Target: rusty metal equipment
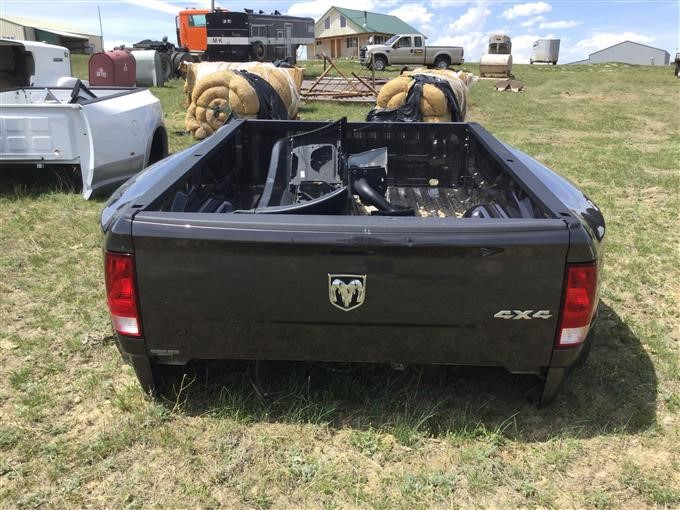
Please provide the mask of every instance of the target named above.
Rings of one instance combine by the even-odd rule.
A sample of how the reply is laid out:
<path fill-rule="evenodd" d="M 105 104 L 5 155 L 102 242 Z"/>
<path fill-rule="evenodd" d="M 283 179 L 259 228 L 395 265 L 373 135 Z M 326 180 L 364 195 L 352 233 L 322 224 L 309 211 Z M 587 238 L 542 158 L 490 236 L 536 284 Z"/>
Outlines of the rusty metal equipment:
<path fill-rule="evenodd" d="M 352 72 L 348 76 L 340 70 L 330 57 L 322 53 L 324 69 L 320 76 L 308 87 L 302 87 L 301 98 L 311 100 L 336 100 L 370 102 L 374 101 L 377 96 L 377 88 L 387 80 L 376 76 L 375 70 L 366 70 L 362 75 Z"/>

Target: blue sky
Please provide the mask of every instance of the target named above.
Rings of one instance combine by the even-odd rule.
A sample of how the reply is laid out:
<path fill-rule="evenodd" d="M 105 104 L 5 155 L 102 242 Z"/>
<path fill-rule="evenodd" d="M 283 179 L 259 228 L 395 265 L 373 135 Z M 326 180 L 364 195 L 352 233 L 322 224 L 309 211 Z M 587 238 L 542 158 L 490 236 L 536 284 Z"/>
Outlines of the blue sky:
<path fill-rule="evenodd" d="M 662 48 L 674 55 L 680 44 L 680 0 L 646 1 L 543 1 L 522 2 L 500 1 L 423 0 L 419 2 L 396 0 L 318 0 L 297 2 L 285 1 L 222 1 L 217 4 L 232 10 L 241 10 L 245 7 L 313 17 L 317 19 L 332 5 L 395 14 L 427 35 L 429 44 L 451 44 L 464 46 L 467 61 L 477 61 L 483 52 L 489 34 L 502 31 L 512 37 L 514 62 L 527 62 L 534 40 L 545 37 L 562 39 L 560 57 L 562 63 L 586 58 L 589 53 L 624 40 L 631 40 Z M 204 7 L 210 5 L 210 1 L 165 0 L 64 0 L 54 1 L 32 0 L 0 0 L 0 14 L 48 19 L 79 27 L 90 32 L 99 33 L 97 6 L 101 7 L 106 47 L 167 35 L 171 40 L 175 40 L 174 13 L 186 7 Z"/>

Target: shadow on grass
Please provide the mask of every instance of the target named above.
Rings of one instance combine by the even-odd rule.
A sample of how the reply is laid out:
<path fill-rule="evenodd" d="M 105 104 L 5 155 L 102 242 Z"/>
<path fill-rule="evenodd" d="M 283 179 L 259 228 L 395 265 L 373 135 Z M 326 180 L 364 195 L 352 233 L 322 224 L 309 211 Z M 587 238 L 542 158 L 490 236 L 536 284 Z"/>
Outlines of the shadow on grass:
<path fill-rule="evenodd" d="M 634 433 L 655 423 L 657 381 L 653 365 L 637 337 L 611 308 L 601 303 L 594 346 L 587 362 L 570 373 L 553 405 L 539 410 L 526 398 L 540 384 L 535 376 L 509 374 L 500 369 L 471 367 L 413 366 L 401 371 L 375 364 L 330 365 L 307 363 L 273 362 L 243 364 L 220 362 L 198 363 L 172 374 L 173 387 L 167 390 L 164 399 L 191 415 L 205 414 L 250 422 L 265 422 L 327 423 L 330 427 L 390 431 L 399 440 L 407 444 L 424 437 L 497 435 L 529 441 L 541 441 L 554 437 L 586 437 L 617 433 Z M 272 392 L 263 399 L 262 392 Z"/>
<path fill-rule="evenodd" d="M 59 192 L 80 193 L 82 189 L 82 180 L 79 168 L 71 166 L 53 166 L 47 165 L 43 168 L 38 168 L 34 165 L 8 165 L 3 167 L 0 179 L 0 195 L 21 197 L 36 196 L 48 193 Z"/>

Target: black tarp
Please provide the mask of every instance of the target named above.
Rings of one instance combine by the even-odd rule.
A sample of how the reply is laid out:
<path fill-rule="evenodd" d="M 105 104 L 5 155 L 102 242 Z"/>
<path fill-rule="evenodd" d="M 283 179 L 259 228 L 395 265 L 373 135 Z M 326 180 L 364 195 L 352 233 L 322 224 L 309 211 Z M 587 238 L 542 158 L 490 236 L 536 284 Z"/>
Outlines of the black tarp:
<path fill-rule="evenodd" d="M 258 113 L 258 119 L 284 120 L 288 120 L 288 111 L 282 99 L 273 87 L 265 80 L 256 74 L 245 71 L 235 71 L 244 77 L 255 90 L 259 100 L 260 105 Z"/>

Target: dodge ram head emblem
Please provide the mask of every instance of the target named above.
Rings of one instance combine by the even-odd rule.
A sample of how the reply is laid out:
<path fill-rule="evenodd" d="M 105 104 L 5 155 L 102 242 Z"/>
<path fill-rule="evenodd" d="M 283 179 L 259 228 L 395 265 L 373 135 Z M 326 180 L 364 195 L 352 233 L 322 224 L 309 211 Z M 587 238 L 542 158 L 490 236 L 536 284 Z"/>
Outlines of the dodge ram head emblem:
<path fill-rule="evenodd" d="M 328 274 L 329 292 L 329 300 L 332 305 L 344 311 L 349 311 L 358 307 L 364 303 L 366 292 L 366 275 L 350 275 Z"/>

